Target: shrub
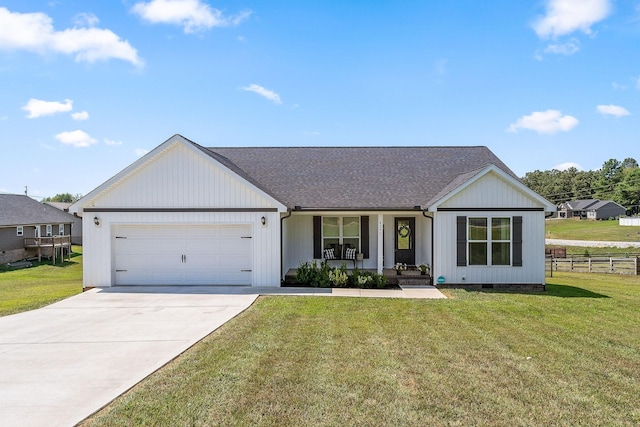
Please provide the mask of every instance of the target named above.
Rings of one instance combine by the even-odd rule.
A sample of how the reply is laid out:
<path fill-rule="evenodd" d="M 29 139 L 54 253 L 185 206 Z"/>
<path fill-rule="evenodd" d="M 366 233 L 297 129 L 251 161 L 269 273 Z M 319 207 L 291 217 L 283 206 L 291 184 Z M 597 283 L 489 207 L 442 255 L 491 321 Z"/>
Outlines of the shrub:
<path fill-rule="evenodd" d="M 329 280 L 331 284 L 336 287 L 347 287 L 349 280 L 349 278 L 346 272 L 346 267 L 343 266 L 342 268 L 336 268 L 329 272 Z"/>
<path fill-rule="evenodd" d="M 316 261 L 302 263 L 298 268 L 296 274 L 296 280 L 300 285 L 315 287 L 330 287 L 330 282 L 329 277 L 330 267 L 326 261 L 321 262 L 319 266 Z"/>
<path fill-rule="evenodd" d="M 373 279 L 375 283 L 376 287 L 380 289 L 385 287 L 387 282 L 387 280 L 386 276 L 383 275 L 385 274 L 374 274 Z"/>

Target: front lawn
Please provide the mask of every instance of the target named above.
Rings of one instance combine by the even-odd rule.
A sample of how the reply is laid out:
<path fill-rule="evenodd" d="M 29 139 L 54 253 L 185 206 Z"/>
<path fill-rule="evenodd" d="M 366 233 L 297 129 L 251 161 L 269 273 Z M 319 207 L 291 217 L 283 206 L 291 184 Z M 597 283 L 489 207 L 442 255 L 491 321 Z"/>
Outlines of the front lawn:
<path fill-rule="evenodd" d="M 71 261 L 66 261 L 53 265 L 48 261 L 44 260 L 40 263 L 35 262 L 33 267 L 11 271 L 0 271 L 0 316 L 8 315 L 41 307 L 82 292 L 82 246 L 74 246 Z"/>
<path fill-rule="evenodd" d="M 419 300 L 278 296 L 262 297 L 253 306 L 85 422 L 87 426 L 243 425 L 291 426 L 312 425 L 392 425 L 396 426 L 455 425 L 529 426 L 534 425 L 639 425 L 640 417 L 640 278 L 612 275 L 555 273 L 545 293 L 515 293 L 447 291 L 452 300 Z"/>

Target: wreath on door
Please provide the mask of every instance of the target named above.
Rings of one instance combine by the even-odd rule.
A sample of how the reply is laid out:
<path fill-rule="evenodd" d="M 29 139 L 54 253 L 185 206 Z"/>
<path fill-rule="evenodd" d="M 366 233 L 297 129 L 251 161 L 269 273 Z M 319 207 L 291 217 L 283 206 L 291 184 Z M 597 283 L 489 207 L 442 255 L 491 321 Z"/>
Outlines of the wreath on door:
<path fill-rule="evenodd" d="M 409 226 L 405 224 L 406 225 L 401 225 L 398 229 L 398 235 L 403 238 L 407 238 L 410 235 L 411 231 L 410 227 Z"/>

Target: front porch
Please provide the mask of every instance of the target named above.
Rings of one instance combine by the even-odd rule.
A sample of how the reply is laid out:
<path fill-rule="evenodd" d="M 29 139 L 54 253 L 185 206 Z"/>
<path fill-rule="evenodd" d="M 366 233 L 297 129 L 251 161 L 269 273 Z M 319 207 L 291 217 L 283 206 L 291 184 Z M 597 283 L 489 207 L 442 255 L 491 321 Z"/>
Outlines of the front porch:
<path fill-rule="evenodd" d="M 422 264 L 433 267 L 433 216 L 417 208 L 413 210 L 391 211 L 310 211 L 298 210 L 282 220 L 282 278 L 284 284 L 294 283 L 296 269 L 301 265 L 314 260 L 319 263 L 323 260 L 328 261 L 331 268 L 340 267 L 343 262 L 350 271 L 355 267 L 362 271 L 385 275 L 388 284 L 397 285 L 399 277 L 403 282 L 425 279 L 415 267 Z M 392 268 L 397 262 L 413 267 L 398 277 Z M 419 279 L 412 279 L 412 275 L 417 275 Z"/>
<path fill-rule="evenodd" d="M 419 270 L 407 270 L 398 275 L 396 271 L 392 269 L 383 269 L 382 272 L 387 280 L 387 286 L 424 286 L 433 285 L 431 275 L 421 275 Z M 299 285 L 296 279 L 297 267 L 287 270 L 282 286 L 297 286 Z M 360 272 L 368 272 L 373 274 L 377 273 L 377 269 L 359 269 Z M 351 274 L 354 270 L 351 268 L 347 268 L 347 274 Z M 332 263 L 332 268 L 339 267 L 341 266 L 333 264 Z"/>

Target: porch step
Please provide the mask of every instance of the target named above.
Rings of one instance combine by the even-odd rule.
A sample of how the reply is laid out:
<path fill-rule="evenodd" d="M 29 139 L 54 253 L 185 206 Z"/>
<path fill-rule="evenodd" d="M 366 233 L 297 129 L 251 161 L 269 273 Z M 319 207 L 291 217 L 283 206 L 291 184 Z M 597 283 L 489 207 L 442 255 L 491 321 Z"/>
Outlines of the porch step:
<path fill-rule="evenodd" d="M 407 286 L 424 286 L 431 285 L 431 280 L 430 276 L 412 275 L 402 275 L 397 277 L 397 281 L 398 285 L 402 287 Z"/>

